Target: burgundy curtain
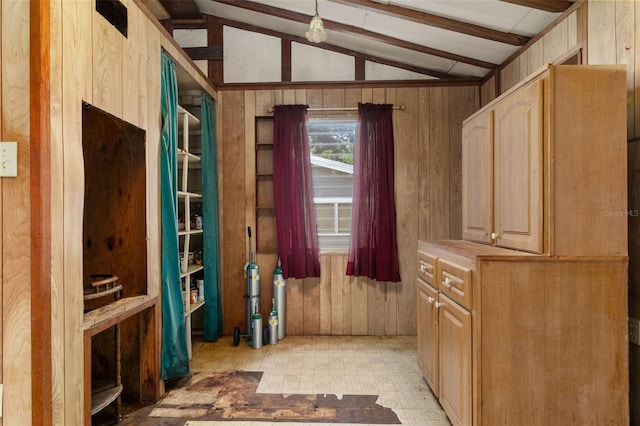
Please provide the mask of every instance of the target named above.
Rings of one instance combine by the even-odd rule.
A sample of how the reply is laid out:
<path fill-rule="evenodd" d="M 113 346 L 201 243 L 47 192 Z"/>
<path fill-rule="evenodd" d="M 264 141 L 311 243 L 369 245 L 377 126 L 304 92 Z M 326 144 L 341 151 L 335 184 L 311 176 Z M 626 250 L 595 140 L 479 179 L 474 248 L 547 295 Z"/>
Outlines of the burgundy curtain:
<path fill-rule="evenodd" d="M 320 268 L 312 189 L 310 156 L 307 123 L 307 105 L 280 105 L 274 107 L 274 146 L 273 173 L 274 195 L 278 250 L 284 278 L 292 278 L 320 277 Z"/>
<path fill-rule="evenodd" d="M 400 281 L 399 265 L 396 235 L 396 218 L 394 184 L 394 144 L 392 114 L 393 109 L 391 104 L 358 104 L 359 116 L 357 134 L 354 150 L 354 184 L 350 246 L 346 274 L 354 276 L 366 276 L 375 280 L 396 282 Z"/>

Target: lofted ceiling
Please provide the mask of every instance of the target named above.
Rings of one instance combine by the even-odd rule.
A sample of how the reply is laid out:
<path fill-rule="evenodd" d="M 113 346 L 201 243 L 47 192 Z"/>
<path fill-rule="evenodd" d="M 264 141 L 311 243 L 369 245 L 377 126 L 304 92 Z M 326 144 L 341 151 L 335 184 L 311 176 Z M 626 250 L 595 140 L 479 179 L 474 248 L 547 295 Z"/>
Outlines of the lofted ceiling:
<path fill-rule="evenodd" d="M 225 25 L 261 33 L 350 55 L 360 59 L 407 70 L 423 75 L 427 78 L 450 79 L 482 79 L 520 50 L 573 5 L 574 1 L 560 0 L 318 0 L 318 13 L 323 20 L 328 34 L 328 41 L 318 44 L 309 43 L 303 36 L 315 11 L 315 0 L 142 0 L 161 22 L 169 22 L 173 24 L 205 22 L 208 17 L 214 17 Z"/>

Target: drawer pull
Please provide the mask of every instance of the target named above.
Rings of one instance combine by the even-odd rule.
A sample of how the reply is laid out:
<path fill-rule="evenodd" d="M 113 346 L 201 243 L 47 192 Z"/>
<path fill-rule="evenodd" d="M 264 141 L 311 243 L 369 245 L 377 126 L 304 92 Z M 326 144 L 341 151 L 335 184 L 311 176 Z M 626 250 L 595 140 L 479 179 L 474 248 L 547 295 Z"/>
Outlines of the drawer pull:
<path fill-rule="evenodd" d="M 425 272 L 426 270 L 426 266 L 423 264 L 420 265 L 420 270 L 421 272 Z"/>
<path fill-rule="evenodd" d="M 446 288 L 450 289 L 451 287 L 451 279 L 447 277 L 446 277 L 443 282 L 443 284 Z"/>
<path fill-rule="evenodd" d="M 435 302 L 435 308 L 438 308 L 444 304 L 440 302 Z"/>
<path fill-rule="evenodd" d="M 435 300 L 436 299 L 430 296 L 427 299 L 429 304 L 432 304 Z"/>

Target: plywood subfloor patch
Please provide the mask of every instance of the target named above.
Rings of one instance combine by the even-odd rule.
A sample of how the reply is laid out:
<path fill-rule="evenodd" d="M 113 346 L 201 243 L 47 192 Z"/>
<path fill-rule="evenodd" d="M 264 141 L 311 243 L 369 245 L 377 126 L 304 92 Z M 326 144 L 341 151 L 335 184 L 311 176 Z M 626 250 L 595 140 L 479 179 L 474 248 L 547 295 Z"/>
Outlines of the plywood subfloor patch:
<path fill-rule="evenodd" d="M 269 394 L 256 392 L 263 372 L 230 371 L 229 372 L 196 374 L 184 380 L 183 384 L 167 394 L 158 404 L 143 409 L 126 416 L 122 423 L 126 425 L 183 425 L 188 421 L 255 421 L 288 422 L 384 424 L 401 424 L 394 411 L 376 403 L 378 395 L 295 394 Z"/>

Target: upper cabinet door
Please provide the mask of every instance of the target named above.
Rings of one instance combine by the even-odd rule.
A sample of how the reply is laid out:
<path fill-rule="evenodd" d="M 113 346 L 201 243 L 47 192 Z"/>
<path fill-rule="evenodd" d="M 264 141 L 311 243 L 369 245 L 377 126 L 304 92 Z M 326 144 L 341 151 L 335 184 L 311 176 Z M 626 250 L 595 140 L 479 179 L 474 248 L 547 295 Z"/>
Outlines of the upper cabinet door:
<path fill-rule="evenodd" d="M 493 231 L 493 110 L 487 110 L 466 121 L 463 127 L 462 144 L 462 227 L 463 239 L 477 242 L 492 243 L 491 235 Z"/>
<path fill-rule="evenodd" d="M 538 80 L 496 103 L 495 110 L 494 160 L 494 221 L 495 245 L 535 252 L 543 252 L 543 186 L 542 149 L 543 145 L 542 88 L 542 81 Z"/>

